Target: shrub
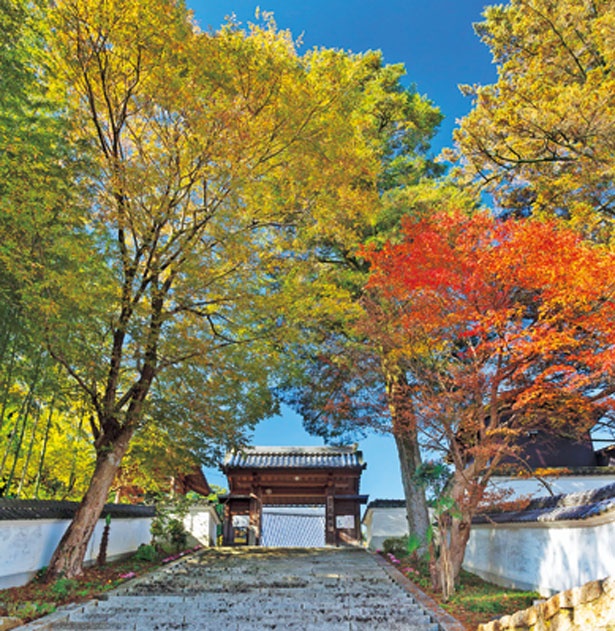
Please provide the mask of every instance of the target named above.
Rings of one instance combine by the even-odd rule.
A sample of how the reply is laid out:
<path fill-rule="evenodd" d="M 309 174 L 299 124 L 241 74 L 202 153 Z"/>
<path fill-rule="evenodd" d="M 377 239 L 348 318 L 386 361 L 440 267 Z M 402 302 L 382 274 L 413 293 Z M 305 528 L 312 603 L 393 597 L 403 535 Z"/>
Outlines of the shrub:
<path fill-rule="evenodd" d="M 64 598 L 74 591 L 74 589 L 78 586 L 78 582 L 76 580 L 62 577 L 56 580 L 50 587 L 50 591 L 56 598 L 60 599 Z"/>
<path fill-rule="evenodd" d="M 182 521 L 178 519 L 170 519 L 168 526 L 168 534 L 170 542 L 175 548 L 178 551 L 187 546 L 187 532 Z"/>
<path fill-rule="evenodd" d="M 164 544 L 171 544 L 178 551 L 187 544 L 187 538 L 188 534 L 185 529 L 183 523 L 183 518 L 187 513 L 191 505 L 195 503 L 191 498 L 183 497 L 178 498 L 170 498 L 159 501 L 156 505 L 156 515 L 152 522 L 150 529 L 153 539 L 153 544 L 159 550 L 163 549 Z"/>
<path fill-rule="evenodd" d="M 134 556 L 135 559 L 140 561 L 153 562 L 158 559 L 158 554 L 156 549 L 154 545 L 148 544 L 141 544 L 137 550 Z"/>
<path fill-rule="evenodd" d="M 22 602 L 8 603 L 7 608 L 8 615 L 19 618 L 23 620 L 27 620 L 31 619 L 54 612 L 56 608 L 55 604 L 48 602 L 26 601 Z"/>
<path fill-rule="evenodd" d="M 407 537 L 392 537 L 384 540 L 383 545 L 383 551 L 387 554 L 392 554 L 395 556 L 402 556 L 407 554 L 407 546 L 408 542 Z"/>

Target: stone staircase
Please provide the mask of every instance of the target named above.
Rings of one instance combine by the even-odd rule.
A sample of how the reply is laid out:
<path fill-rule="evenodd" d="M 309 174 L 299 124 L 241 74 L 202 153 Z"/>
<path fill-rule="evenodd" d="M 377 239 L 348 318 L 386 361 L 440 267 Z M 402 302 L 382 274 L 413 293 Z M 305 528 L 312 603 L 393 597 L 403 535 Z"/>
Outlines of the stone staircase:
<path fill-rule="evenodd" d="M 256 631 L 266 630 L 337 631 L 447 631 L 429 613 L 365 551 L 356 549 L 290 549 L 237 548 L 210 550 L 182 560 L 151 575 L 132 581 L 109 595 L 107 599 L 69 607 L 20 629 L 67 630 L 146 631 L 180 629 L 187 630 Z"/>

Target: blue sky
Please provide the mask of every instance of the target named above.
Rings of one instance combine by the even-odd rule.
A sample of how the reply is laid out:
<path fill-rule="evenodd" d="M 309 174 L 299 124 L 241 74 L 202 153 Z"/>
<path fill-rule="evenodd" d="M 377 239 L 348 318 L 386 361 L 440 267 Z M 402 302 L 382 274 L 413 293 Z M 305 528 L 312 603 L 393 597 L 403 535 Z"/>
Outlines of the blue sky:
<path fill-rule="evenodd" d="M 301 36 L 303 44 L 299 51 L 318 46 L 344 49 L 357 53 L 369 50 L 383 50 L 385 63 L 403 63 L 407 69 L 406 85 L 414 84 L 420 93 L 429 97 L 442 111 L 445 118 L 434 144 L 436 151 L 451 144 L 451 135 L 457 120 L 469 111 L 471 103 L 459 93 L 458 84 L 484 84 L 494 82 L 496 74 L 488 49 L 473 32 L 472 23 L 480 21 L 485 3 L 480 0 L 222 0 L 187 0 L 188 6 L 194 11 L 196 20 L 204 30 L 210 27 L 215 30 L 232 14 L 243 24 L 254 20 L 256 8 L 273 12 L 279 28 L 290 30 L 295 38 Z M 370 499 L 383 498 L 402 498 L 403 494 L 395 445 L 391 437 L 373 435 L 359 444 L 368 465 L 362 480 L 362 492 L 370 495 Z M 300 419 L 289 410 L 285 410 L 283 416 L 265 421 L 257 427 L 253 442 L 258 445 L 320 445 L 322 441 L 307 434 L 302 428 Z M 206 473 L 211 483 L 225 486 L 225 477 L 218 471 L 210 468 Z"/>
<path fill-rule="evenodd" d="M 484 6 L 489 3 L 481 0 L 192 0 L 186 0 L 202 29 L 218 28 L 228 15 L 234 14 L 243 25 L 254 20 L 256 8 L 273 13 L 279 28 L 289 29 L 295 38 L 301 36 L 303 45 L 299 52 L 316 46 L 338 48 L 358 53 L 368 50 L 382 50 L 386 63 L 403 63 L 407 70 L 406 84 L 415 84 L 420 93 L 427 96 L 440 108 L 446 117 L 436 142 L 437 149 L 450 144 L 455 121 L 469 111 L 470 103 L 458 90 L 458 84 L 491 83 L 496 75 L 488 48 L 475 35 L 472 24 L 480 21 Z"/>

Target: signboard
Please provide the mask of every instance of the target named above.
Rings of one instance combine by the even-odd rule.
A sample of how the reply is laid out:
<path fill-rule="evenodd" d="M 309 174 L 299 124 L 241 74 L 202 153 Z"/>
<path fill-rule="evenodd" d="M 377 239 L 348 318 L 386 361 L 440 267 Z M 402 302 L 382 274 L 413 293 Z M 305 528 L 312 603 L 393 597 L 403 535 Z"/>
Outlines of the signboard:
<path fill-rule="evenodd" d="M 233 515 L 232 519 L 233 533 L 233 543 L 236 545 L 247 545 L 248 541 L 249 515 Z"/>
<path fill-rule="evenodd" d="M 354 529 L 355 525 L 355 519 L 354 515 L 337 515 L 336 518 L 336 529 Z"/>

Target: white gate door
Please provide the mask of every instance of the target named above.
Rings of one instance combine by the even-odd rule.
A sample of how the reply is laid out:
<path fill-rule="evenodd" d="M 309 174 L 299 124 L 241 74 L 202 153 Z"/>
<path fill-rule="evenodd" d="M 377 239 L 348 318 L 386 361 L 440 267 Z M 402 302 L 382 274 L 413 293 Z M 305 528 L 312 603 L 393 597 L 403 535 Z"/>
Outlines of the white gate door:
<path fill-rule="evenodd" d="M 261 545 L 269 547 L 325 547 L 325 506 L 267 506 L 263 507 L 262 520 Z"/>

